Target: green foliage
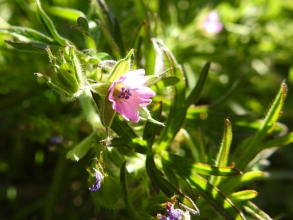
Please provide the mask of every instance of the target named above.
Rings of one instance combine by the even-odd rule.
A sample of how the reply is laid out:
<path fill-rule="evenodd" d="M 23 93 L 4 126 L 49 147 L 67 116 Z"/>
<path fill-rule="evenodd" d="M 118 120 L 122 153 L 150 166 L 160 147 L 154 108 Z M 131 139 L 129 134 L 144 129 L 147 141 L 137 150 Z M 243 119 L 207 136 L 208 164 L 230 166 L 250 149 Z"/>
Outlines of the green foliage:
<path fill-rule="evenodd" d="M 289 1 L 238 1 L 233 4 L 225 1 L 142 1 L 113 1 L 91 0 L 89 5 L 78 1 L 35 1 L 4 2 L 0 9 L 0 49 L 1 77 L 0 128 L 2 140 L 0 162 L 1 188 L 7 191 L 1 195 L 2 208 L 0 219 L 90 219 L 158 219 L 158 213 L 168 215 L 168 202 L 185 212 L 184 219 L 271 219 L 283 214 L 292 216 L 292 195 L 288 181 L 292 181 L 292 118 L 292 95 L 286 86 L 292 87 L 292 50 L 293 24 L 290 16 L 293 6 Z M 138 108 L 141 119 L 138 123 L 129 122 L 116 112 L 108 97 L 110 84 L 135 68 L 146 70 L 147 86 L 157 93 L 149 106 Z M 217 11 L 224 28 L 220 33 L 208 33 L 203 27 L 203 20 L 212 9 Z M 102 171 L 103 177 L 97 192 L 89 192 L 88 188 L 97 180 L 91 174 L 94 169 Z M 278 151 L 281 146 L 291 146 Z M 274 191 L 284 196 L 275 196 Z"/>

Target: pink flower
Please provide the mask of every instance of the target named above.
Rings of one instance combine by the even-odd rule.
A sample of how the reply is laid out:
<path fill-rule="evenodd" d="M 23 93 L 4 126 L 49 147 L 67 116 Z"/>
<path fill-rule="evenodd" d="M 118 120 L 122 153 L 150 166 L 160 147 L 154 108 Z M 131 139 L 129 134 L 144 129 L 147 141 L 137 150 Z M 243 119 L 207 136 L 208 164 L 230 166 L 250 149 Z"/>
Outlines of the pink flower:
<path fill-rule="evenodd" d="M 215 11 L 211 11 L 207 16 L 203 23 L 203 28 L 205 31 L 209 33 L 216 34 L 222 31 L 223 27 L 223 26 L 219 19 L 218 13 Z"/>
<path fill-rule="evenodd" d="M 112 103 L 112 108 L 121 115 L 127 120 L 131 119 L 134 123 L 139 121 L 139 114 L 138 107 L 145 107 L 153 101 L 150 98 L 156 95 L 154 91 L 145 85 L 148 80 L 145 76 L 145 70 L 140 69 L 131 71 L 124 75 L 123 75 L 117 80 L 112 83 L 109 88 L 109 99 Z"/>

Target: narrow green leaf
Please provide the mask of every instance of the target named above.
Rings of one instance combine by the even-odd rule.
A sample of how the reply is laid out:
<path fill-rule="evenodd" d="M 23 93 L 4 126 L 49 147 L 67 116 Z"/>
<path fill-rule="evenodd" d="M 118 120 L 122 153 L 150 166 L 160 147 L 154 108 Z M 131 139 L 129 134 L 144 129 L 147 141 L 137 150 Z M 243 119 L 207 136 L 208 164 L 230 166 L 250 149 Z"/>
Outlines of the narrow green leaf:
<path fill-rule="evenodd" d="M 230 150 L 230 148 L 232 140 L 232 126 L 229 120 L 227 119 L 225 119 L 224 133 L 218 155 L 217 156 L 215 163 L 216 166 L 226 166 L 228 162 L 228 158 Z"/>
<path fill-rule="evenodd" d="M 181 170 L 185 170 L 183 171 L 187 174 L 185 175 L 191 175 L 191 173 L 195 172 L 204 175 L 228 176 L 237 176 L 243 174 L 238 169 L 230 167 L 218 167 L 200 163 L 193 163 L 184 157 L 183 157 L 165 152 L 161 153 L 161 154 L 165 160 L 171 163 L 174 167 L 174 169 Z"/>
<path fill-rule="evenodd" d="M 260 150 L 259 144 L 263 141 L 265 137 L 273 131 L 276 125 L 277 121 L 279 117 L 282 112 L 282 108 L 286 97 L 287 91 L 288 90 L 286 84 L 283 82 L 281 85 L 280 89 L 275 98 L 272 105 L 268 111 L 265 117 L 256 134 L 247 145 L 241 145 L 237 148 L 233 154 L 232 161 L 233 161 L 237 162 L 236 166 L 241 169 L 244 169 L 247 165 L 257 154 Z"/>
<path fill-rule="evenodd" d="M 148 13 L 144 3 L 142 0 L 134 0 L 134 1 L 136 8 L 136 13 L 139 17 L 139 20 L 144 20 L 148 19 Z"/>
<path fill-rule="evenodd" d="M 41 22 L 48 32 L 56 42 L 57 42 L 62 46 L 64 46 L 65 45 L 67 40 L 59 35 L 59 34 L 55 28 L 55 27 L 52 21 L 42 8 L 40 0 L 36 0 L 37 6 L 37 14 Z"/>
<path fill-rule="evenodd" d="M 149 177 L 151 181 L 153 187 L 157 194 L 158 193 L 159 193 L 161 189 L 167 196 L 171 198 L 177 190 L 173 185 L 164 178 L 163 179 L 163 174 L 157 169 L 154 160 L 153 155 L 148 155 L 146 159 L 146 170 Z"/>
<path fill-rule="evenodd" d="M 17 27 L 11 26 L 7 28 L 0 28 L 0 33 L 8 34 L 17 37 L 20 41 L 24 41 L 24 39 L 23 38 L 27 39 L 28 41 L 39 42 L 44 44 L 48 44 L 50 45 L 54 43 L 54 40 L 51 38 L 39 32 L 34 30 L 34 29 L 22 27 Z M 26 41 L 24 42 L 28 43 L 30 42 L 26 42 Z"/>
<path fill-rule="evenodd" d="M 112 35 L 116 43 L 119 48 L 120 54 L 120 55 L 124 56 L 123 55 L 126 53 L 124 44 L 123 39 L 121 32 L 119 20 L 115 17 L 114 18 L 114 22 L 113 33 Z"/>
<path fill-rule="evenodd" d="M 203 88 L 208 75 L 210 66 L 210 62 L 207 62 L 204 66 L 202 70 L 198 81 L 195 87 L 191 92 L 188 97 L 185 103 L 188 106 L 192 105 L 190 104 L 195 104 L 198 100 L 201 92 Z"/>
<path fill-rule="evenodd" d="M 110 30 L 107 29 L 107 28 L 101 21 L 97 20 L 96 21 L 101 29 L 108 43 L 111 48 L 114 55 L 116 59 L 120 59 L 122 57 L 122 53 L 121 52 L 112 35 L 111 34 Z"/>
<path fill-rule="evenodd" d="M 154 122 L 147 121 L 147 122 L 144 129 L 143 135 L 143 139 L 147 141 L 150 154 L 152 151 L 152 147 L 156 134 L 157 136 L 158 124 L 152 123 Z M 159 121 L 161 116 L 162 108 L 162 102 L 159 102 L 154 105 L 151 112 L 152 114 L 153 119 Z"/>
<path fill-rule="evenodd" d="M 171 183 L 177 188 L 179 188 L 179 183 L 177 178 L 174 172 L 173 171 L 172 165 L 171 167 L 170 164 L 163 161 L 162 166 L 163 164 L 163 171 L 166 176 Z"/>
<path fill-rule="evenodd" d="M 91 4 L 94 8 L 94 9 L 98 15 L 99 19 L 103 25 L 109 29 L 110 29 L 111 25 L 111 21 L 110 17 L 109 9 L 105 1 L 101 0 L 92 0 L 91 3 Z"/>
<path fill-rule="evenodd" d="M 48 54 L 47 53 L 45 49 L 46 49 L 48 45 L 46 44 L 39 43 L 35 42 L 28 42 L 30 43 L 22 42 L 16 42 L 8 40 L 5 40 L 6 43 L 10 45 L 19 50 L 21 50 L 27 52 L 32 52 Z"/>
<path fill-rule="evenodd" d="M 164 59 L 165 69 L 169 69 L 170 76 L 176 77 L 180 80 L 175 85 L 170 88 L 170 92 L 172 95 L 171 103 L 167 122 L 166 127 L 161 134 L 161 135 L 156 142 L 154 146 L 156 152 L 160 152 L 166 149 L 177 133 L 182 125 L 183 121 L 184 121 L 187 109 L 187 106 L 181 104 L 185 102 L 185 83 L 184 76 L 182 68 L 178 63 L 174 56 L 160 41 L 156 39 L 152 39 L 155 48 L 160 48 L 160 53 L 163 54 Z"/>
<path fill-rule="evenodd" d="M 191 185 L 195 186 L 198 191 L 203 198 L 207 201 L 217 210 L 219 214 L 225 218 L 227 220 L 240 220 L 240 219 L 244 220 L 245 218 L 243 215 L 230 200 L 215 187 L 209 183 L 204 179 L 194 172 L 193 175 L 189 176 L 187 180 Z"/>
<path fill-rule="evenodd" d="M 264 177 L 265 176 L 265 172 L 259 171 L 251 171 L 243 174 L 242 175 L 231 178 L 228 180 L 220 184 L 220 186 L 219 186 L 222 192 L 228 193 L 232 193 L 235 189 L 240 187 L 245 184 L 245 183 L 254 181 Z"/>
<path fill-rule="evenodd" d="M 263 211 L 253 203 L 249 201 L 244 206 L 245 211 L 247 212 L 256 219 L 263 220 L 272 220 L 272 218 Z"/>
<path fill-rule="evenodd" d="M 148 155 L 146 159 L 146 170 L 149 177 L 151 181 L 153 187 L 156 192 L 159 193 L 160 189 L 170 198 L 174 196 L 174 195 L 178 196 L 178 201 L 183 204 L 185 205 L 192 210 L 195 214 L 199 214 L 199 210 L 198 209 L 192 200 L 173 185 L 163 177 L 163 175 L 156 167 L 154 160 L 154 156 L 152 155 Z"/>
<path fill-rule="evenodd" d="M 60 7 L 56 6 L 50 6 L 45 8 L 49 13 L 55 16 L 63 18 L 68 20 L 75 21 L 79 17 L 86 17 L 84 13 L 81 11 L 75 9 L 69 8 Z"/>
<path fill-rule="evenodd" d="M 260 145 L 259 149 L 261 150 L 269 148 L 276 147 L 285 146 L 293 142 L 293 132 L 289 132 L 291 133 L 278 137 L 277 137 L 271 140 L 267 141 Z"/>
<path fill-rule="evenodd" d="M 139 219 L 139 218 L 136 211 L 133 206 L 133 203 L 129 200 L 127 186 L 128 186 L 126 176 L 126 171 L 127 173 L 126 166 L 126 160 L 122 165 L 120 169 L 120 181 L 122 192 L 124 202 L 126 205 L 127 212 L 130 219 Z"/>
<path fill-rule="evenodd" d="M 254 190 L 244 190 L 240 191 L 232 193 L 229 197 L 232 201 L 236 203 L 247 200 L 253 199 L 259 194 Z"/>
<path fill-rule="evenodd" d="M 219 151 L 217 157 L 215 161 L 215 166 L 226 166 L 228 162 L 229 153 L 232 140 L 232 126 L 229 120 L 227 119 L 225 119 L 224 133 L 223 136 Z M 220 178 L 214 177 L 213 176 L 210 181 L 210 183 L 216 186 L 219 184 L 220 180 Z"/>
<path fill-rule="evenodd" d="M 135 59 L 135 63 L 136 67 L 138 67 L 142 56 L 142 50 L 141 52 L 143 42 L 146 37 L 147 33 L 147 25 L 146 21 L 143 21 L 140 25 L 135 32 L 134 37 L 132 48 L 134 48 L 136 52 L 136 55 L 134 59 Z"/>
<path fill-rule="evenodd" d="M 98 137 L 94 131 L 91 135 L 90 135 L 77 145 L 71 150 L 66 154 L 66 158 L 69 159 L 76 161 L 78 161 L 87 154 L 88 151 L 99 143 L 98 138 Z"/>

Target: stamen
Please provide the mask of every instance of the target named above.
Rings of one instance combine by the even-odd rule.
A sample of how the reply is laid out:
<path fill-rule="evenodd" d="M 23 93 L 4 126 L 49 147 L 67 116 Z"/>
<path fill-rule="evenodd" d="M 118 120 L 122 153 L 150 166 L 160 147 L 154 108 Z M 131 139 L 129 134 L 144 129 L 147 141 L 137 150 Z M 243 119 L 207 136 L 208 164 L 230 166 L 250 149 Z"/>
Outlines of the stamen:
<path fill-rule="evenodd" d="M 129 89 L 127 88 L 122 87 L 120 93 L 117 95 L 118 99 L 122 99 L 120 98 L 125 99 L 129 99 L 132 94 L 131 93 Z"/>

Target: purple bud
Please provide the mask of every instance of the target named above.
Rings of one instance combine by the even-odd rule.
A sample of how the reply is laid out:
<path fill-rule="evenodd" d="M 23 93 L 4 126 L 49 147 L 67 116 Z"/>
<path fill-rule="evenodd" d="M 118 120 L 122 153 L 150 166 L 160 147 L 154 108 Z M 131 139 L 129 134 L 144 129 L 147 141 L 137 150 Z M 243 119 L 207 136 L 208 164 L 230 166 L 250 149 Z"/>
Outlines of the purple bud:
<path fill-rule="evenodd" d="M 93 184 L 91 188 L 88 189 L 92 192 L 95 192 L 99 190 L 101 186 L 101 182 L 103 178 L 103 177 L 102 173 L 98 170 L 95 169 L 95 175 L 94 173 L 96 180 L 94 184 Z"/>
<path fill-rule="evenodd" d="M 180 220 L 182 219 L 183 211 L 180 209 L 174 209 L 174 205 L 173 204 L 169 210 L 167 210 L 167 211 L 169 215 L 170 219 L 171 220 Z"/>

